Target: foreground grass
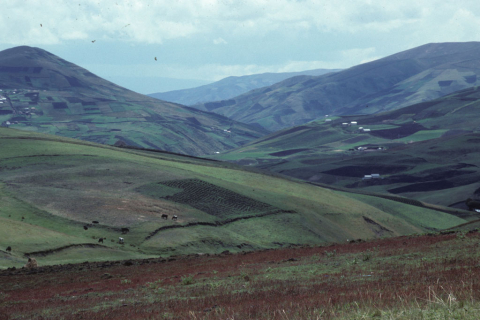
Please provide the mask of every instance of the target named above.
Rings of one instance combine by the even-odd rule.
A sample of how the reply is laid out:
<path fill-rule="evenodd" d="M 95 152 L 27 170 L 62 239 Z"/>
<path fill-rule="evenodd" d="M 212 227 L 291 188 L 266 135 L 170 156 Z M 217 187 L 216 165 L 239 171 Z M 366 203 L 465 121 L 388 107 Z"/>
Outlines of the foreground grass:
<path fill-rule="evenodd" d="M 234 254 L 180 256 L 166 259 L 133 260 L 126 262 L 107 262 L 45 267 L 34 270 L 8 270 L 0 273 L 0 313 L 6 319 L 59 319 L 64 318 L 81 319 L 290 319 L 477 319 L 480 310 L 479 259 L 478 247 L 480 240 L 478 233 L 462 233 L 443 235 L 408 236 L 349 244 L 339 244 L 321 247 L 303 247 Z"/>

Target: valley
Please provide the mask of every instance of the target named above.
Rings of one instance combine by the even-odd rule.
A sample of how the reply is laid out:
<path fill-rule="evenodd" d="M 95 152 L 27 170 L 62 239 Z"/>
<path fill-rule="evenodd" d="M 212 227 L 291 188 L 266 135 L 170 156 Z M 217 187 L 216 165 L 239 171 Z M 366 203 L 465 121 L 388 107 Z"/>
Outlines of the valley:
<path fill-rule="evenodd" d="M 459 207 L 467 210 L 464 200 L 476 197 L 480 186 L 478 176 L 478 128 L 476 121 L 479 110 L 479 91 L 477 86 L 459 91 L 441 98 L 388 112 L 365 116 L 353 116 L 331 117 L 274 133 L 217 158 L 261 168 L 317 183 L 339 187 L 346 191 L 363 191 L 395 194 L 434 204 Z M 371 174 L 378 174 L 372 178 Z"/>

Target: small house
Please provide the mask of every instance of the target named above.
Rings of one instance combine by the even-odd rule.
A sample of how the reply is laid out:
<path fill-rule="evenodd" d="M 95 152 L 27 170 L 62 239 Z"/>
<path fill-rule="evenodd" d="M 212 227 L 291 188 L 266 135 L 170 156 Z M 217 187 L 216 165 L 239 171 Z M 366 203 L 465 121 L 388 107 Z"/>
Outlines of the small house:
<path fill-rule="evenodd" d="M 357 122 L 355 121 L 351 121 L 350 124 L 353 125 L 357 125 Z"/>
<path fill-rule="evenodd" d="M 369 132 L 372 130 L 370 129 L 363 129 L 363 132 Z"/>
<path fill-rule="evenodd" d="M 333 120 L 331 119 L 325 119 L 325 122 L 331 122 Z"/>
<path fill-rule="evenodd" d="M 364 128 L 363 127 L 359 127 L 359 130 L 363 130 Z"/>
<path fill-rule="evenodd" d="M 372 176 L 370 175 L 363 175 L 365 176 L 361 179 L 364 180 L 368 180 L 372 179 Z"/>
<path fill-rule="evenodd" d="M 350 124 L 348 123 L 342 123 L 342 126 L 348 126 Z"/>
<path fill-rule="evenodd" d="M 380 178 L 380 174 L 371 174 L 372 179 L 379 179 Z"/>

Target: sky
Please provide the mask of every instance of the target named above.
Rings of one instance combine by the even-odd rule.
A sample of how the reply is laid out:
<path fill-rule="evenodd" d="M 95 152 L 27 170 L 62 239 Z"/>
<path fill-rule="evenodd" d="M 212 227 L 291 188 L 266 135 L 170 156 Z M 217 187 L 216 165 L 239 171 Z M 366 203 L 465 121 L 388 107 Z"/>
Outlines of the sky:
<path fill-rule="evenodd" d="M 228 77 L 268 72 L 289 72 L 316 69 L 347 68 L 432 42 L 453 42 L 480 41 L 480 1 L 476 0 L 399 0 L 365 0 L 361 1 L 337 0 L 143 0 L 132 1 L 112 0 L 96 1 L 88 0 L 0 0 L 0 31 L 0 50 L 22 45 L 39 47 L 89 70 L 99 76 L 132 90 L 145 94 L 198 86 Z"/>

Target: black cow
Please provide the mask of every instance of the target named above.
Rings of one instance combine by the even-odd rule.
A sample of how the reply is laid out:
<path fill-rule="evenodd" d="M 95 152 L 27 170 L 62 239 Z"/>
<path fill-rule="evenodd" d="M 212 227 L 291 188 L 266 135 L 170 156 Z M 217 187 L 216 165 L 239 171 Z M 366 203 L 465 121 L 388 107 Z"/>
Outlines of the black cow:
<path fill-rule="evenodd" d="M 7 252 L 11 252 L 12 248 L 11 250 L 11 246 L 8 246 L 6 249 Z"/>
<path fill-rule="evenodd" d="M 97 221 L 92 221 L 92 223 L 96 224 L 100 223 Z"/>
<path fill-rule="evenodd" d="M 480 209 L 480 201 L 473 200 L 469 198 L 465 201 L 465 203 L 468 207 L 470 211 L 476 211 Z"/>
<path fill-rule="evenodd" d="M 167 220 L 168 219 L 168 215 L 166 214 L 162 214 L 161 218 Z"/>
<path fill-rule="evenodd" d="M 88 230 L 88 228 L 85 224 L 85 226 L 83 226 L 84 230 Z"/>
<path fill-rule="evenodd" d="M 179 218 L 178 217 L 177 215 L 173 215 L 172 220 L 176 220 L 175 221 Z"/>
<path fill-rule="evenodd" d="M 129 228 L 121 228 L 122 235 L 123 234 L 125 234 L 129 232 Z"/>
<path fill-rule="evenodd" d="M 104 238 L 99 238 L 98 242 L 101 243 L 103 243 Z"/>

